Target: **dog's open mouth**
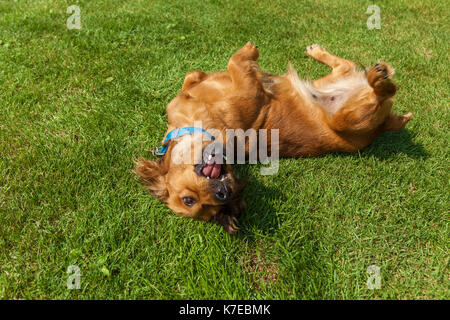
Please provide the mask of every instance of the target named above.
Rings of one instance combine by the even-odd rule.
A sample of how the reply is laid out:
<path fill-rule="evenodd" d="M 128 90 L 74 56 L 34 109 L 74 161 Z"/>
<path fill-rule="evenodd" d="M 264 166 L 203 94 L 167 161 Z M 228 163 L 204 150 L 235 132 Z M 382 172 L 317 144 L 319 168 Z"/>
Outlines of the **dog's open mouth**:
<path fill-rule="evenodd" d="M 225 171 L 223 164 L 217 163 L 215 158 L 212 156 L 210 156 L 206 163 L 196 165 L 195 168 L 196 173 L 209 179 L 219 179 L 224 175 Z"/>
<path fill-rule="evenodd" d="M 221 154 L 216 154 L 212 149 L 209 153 L 208 150 L 204 150 L 203 159 L 203 163 L 195 165 L 195 172 L 199 175 L 207 178 L 208 179 L 221 179 L 226 172 L 224 164 L 223 166 L 224 160 L 224 156 Z"/>
<path fill-rule="evenodd" d="M 205 164 L 202 169 L 201 172 L 205 177 L 215 179 L 219 178 L 222 172 L 222 166 L 221 164 L 213 163 L 211 164 Z"/>

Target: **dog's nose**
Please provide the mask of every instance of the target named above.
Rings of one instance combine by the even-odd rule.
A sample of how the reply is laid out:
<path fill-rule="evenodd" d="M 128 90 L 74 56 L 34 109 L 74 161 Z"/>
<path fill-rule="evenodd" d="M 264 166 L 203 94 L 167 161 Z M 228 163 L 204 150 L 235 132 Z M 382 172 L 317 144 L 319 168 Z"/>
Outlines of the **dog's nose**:
<path fill-rule="evenodd" d="M 219 183 L 216 190 L 215 191 L 215 198 L 220 201 L 224 202 L 232 198 L 232 191 L 228 184 L 224 182 L 220 182 L 222 183 Z"/>

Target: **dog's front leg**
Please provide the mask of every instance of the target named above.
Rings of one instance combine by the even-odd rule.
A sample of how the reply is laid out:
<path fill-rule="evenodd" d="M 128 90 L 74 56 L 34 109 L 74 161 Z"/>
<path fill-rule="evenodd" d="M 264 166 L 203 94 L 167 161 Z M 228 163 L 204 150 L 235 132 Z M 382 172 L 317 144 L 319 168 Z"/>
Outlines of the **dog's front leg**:
<path fill-rule="evenodd" d="M 231 57 L 228 64 L 228 70 L 232 79 L 233 85 L 236 90 L 246 90 L 246 91 L 261 87 L 260 81 L 258 79 L 261 73 L 258 65 L 256 61 L 259 55 L 258 49 L 255 45 L 249 42 L 240 49 L 240 50 Z"/>
<path fill-rule="evenodd" d="M 207 76 L 208 75 L 203 72 L 198 70 L 194 70 L 186 74 L 184 82 L 182 87 L 182 91 L 184 91 L 190 89 L 190 88 L 204 80 Z"/>

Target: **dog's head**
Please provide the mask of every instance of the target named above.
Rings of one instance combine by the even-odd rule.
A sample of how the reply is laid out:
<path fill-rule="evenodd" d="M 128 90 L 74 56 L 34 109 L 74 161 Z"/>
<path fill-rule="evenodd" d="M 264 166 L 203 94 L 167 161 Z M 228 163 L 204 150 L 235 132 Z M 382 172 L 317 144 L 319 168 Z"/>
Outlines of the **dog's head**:
<path fill-rule="evenodd" d="M 223 219 L 216 220 L 218 216 L 227 215 L 236 217 L 243 208 L 243 202 L 239 197 L 244 185 L 233 175 L 231 166 L 223 160 L 223 148 L 220 144 L 209 141 L 203 141 L 201 135 L 186 135 L 178 139 L 171 141 L 165 155 L 157 161 L 150 161 L 143 159 L 138 160 L 135 171 L 141 178 L 146 185 L 151 195 L 163 202 L 178 215 L 207 221 L 212 220 L 221 223 L 227 232 L 231 233 L 235 231 L 236 225 L 232 223 L 223 223 Z M 228 222 L 233 222 L 233 218 Z"/>

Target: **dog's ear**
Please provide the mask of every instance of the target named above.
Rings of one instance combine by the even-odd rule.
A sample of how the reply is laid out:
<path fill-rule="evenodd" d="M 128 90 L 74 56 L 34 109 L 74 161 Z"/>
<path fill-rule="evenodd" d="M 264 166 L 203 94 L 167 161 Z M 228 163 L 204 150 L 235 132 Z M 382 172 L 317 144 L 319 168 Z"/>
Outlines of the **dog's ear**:
<path fill-rule="evenodd" d="M 141 158 L 136 162 L 135 172 L 142 180 L 145 184 L 151 195 L 162 202 L 166 202 L 168 195 L 165 178 L 167 172 L 162 161 L 149 161 L 145 159 Z"/>

